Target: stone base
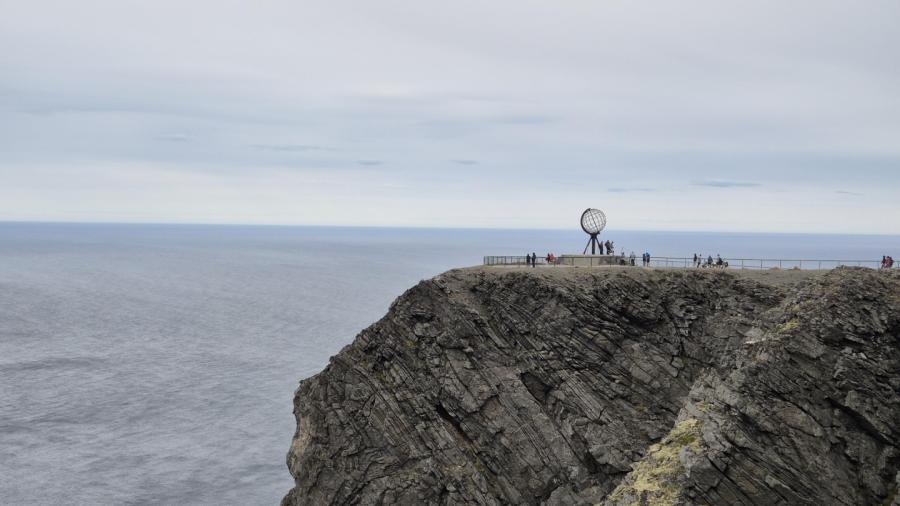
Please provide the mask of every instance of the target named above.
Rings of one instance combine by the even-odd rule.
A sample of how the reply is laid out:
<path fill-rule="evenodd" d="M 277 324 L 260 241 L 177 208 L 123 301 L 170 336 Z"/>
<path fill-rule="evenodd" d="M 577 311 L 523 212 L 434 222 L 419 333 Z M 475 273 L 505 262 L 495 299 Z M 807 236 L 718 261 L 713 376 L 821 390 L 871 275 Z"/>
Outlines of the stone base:
<path fill-rule="evenodd" d="M 563 265 L 581 267 L 609 266 L 622 265 L 631 265 L 629 257 L 623 257 L 619 255 L 578 255 L 564 254 L 559 257 L 558 264 Z"/>

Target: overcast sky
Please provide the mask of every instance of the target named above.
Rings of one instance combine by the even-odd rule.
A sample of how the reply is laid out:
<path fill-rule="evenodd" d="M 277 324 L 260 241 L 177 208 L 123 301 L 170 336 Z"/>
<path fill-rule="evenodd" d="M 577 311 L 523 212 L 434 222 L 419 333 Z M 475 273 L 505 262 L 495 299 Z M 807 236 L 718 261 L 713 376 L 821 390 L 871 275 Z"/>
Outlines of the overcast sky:
<path fill-rule="evenodd" d="M 109 0 L 0 0 L 0 220 L 187 222 L 572 228 L 586 206 L 606 209 L 612 228 L 629 229 L 900 233 L 900 1 L 853 1 L 678 2 L 482 0 L 427 1 Z"/>

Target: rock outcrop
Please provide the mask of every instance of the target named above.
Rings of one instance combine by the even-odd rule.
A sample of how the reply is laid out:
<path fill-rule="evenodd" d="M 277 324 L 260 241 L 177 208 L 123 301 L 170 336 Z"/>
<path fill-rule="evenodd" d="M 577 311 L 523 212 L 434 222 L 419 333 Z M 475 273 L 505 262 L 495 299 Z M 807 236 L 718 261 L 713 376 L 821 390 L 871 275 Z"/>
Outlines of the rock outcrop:
<path fill-rule="evenodd" d="M 335 356 L 323 372 L 302 382 L 295 396 L 296 433 L 287 460 L 296 485 L 283 500 L 284 505 L 354 504 L 766 504 L 896 504 L 900 452 L 900 273 L 841 268 L 824 274 L 787 273 L 747 275 L 700 270 L 472 268 L 451 271 L 413 287 L 393 304 L 388 314 Z"/>

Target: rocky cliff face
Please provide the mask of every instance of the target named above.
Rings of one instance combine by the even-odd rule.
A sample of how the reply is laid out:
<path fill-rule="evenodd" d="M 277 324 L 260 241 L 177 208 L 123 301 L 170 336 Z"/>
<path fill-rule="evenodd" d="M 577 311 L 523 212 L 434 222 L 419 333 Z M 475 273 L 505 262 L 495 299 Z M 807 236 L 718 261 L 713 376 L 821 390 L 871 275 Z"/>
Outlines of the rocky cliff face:
<path fill-rule="evenodd" d="M 393 304 L 388 314 L 337 355 L 323 372 L 302 382 L 295 396 L 296 433 L 287 460 L 296 484 L 283 501 L 284 505 L 331 504 L 890 504 L 896 496 L 900 474 L 900 275 L 861 269 L 839 269 L 825 274 L 791 273 L 745 275 L 722 272 L 627 269 L 478 269 L 454 270 L 412 288 Z"/>

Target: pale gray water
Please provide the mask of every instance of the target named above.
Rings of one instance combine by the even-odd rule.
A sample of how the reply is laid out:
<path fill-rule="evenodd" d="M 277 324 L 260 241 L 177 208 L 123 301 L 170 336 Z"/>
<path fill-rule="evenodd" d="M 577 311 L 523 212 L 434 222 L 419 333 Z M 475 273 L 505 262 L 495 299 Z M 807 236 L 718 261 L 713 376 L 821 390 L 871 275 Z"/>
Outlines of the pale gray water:
<path fill-rule="evenodd" d="M 452 267 L 477 264 L 483 255 L 580 251 L 587 238 L 580 232 L 205 226 L 0 224 L 0 504 L 276 504 L 292 484 L 283 460 L 294 430 L 291 399 L 298 380 L 316 372 L 361 329 L 383 315 L 392 299 L 419 280 Z M 609 232 L 621 248 L 678 256 L 699 252 L 735 256 L 775 256 L 811 258 L 879 259 L 885 253 L 900 259 L 900 239 L 896 236 L 835 236 Z"/>

